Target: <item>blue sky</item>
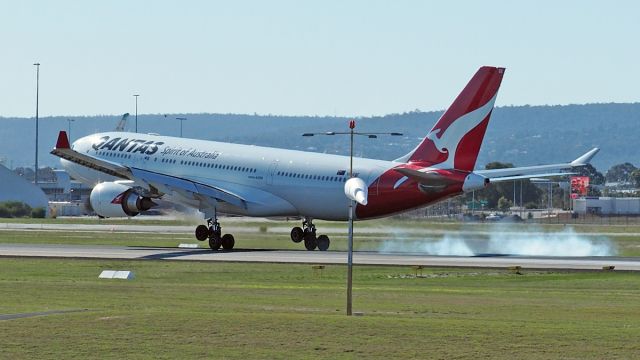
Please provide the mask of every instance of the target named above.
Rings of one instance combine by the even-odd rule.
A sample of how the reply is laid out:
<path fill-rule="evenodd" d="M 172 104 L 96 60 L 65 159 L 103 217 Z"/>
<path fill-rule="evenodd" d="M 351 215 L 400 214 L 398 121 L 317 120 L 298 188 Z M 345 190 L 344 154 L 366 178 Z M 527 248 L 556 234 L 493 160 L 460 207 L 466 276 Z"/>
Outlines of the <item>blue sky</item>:
<path fill-rule="evenodd" d="M 508 67 L 497 105 L 639 102 L 640 64 L 640 2 L 634 1 L 325 1 L 16 1 L 0 0 L 0 116 L 33 116 L 35 104 L 35 61 L 41 62 L 40 115 L 73 115 L 118 114 L 135 111 L 133 93 L 139 93 L 139 113 L 217 112 L 298 115 L 334 115 L 367 116 L 416 110 L 439 110 L 447 107 L 479 65 L 492 65 Z"/>

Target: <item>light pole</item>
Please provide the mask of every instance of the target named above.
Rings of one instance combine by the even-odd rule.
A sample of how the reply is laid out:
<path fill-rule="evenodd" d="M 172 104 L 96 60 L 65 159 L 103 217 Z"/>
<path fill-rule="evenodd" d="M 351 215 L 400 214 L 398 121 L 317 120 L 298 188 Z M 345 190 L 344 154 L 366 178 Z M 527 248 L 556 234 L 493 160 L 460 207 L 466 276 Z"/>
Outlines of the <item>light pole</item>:
<path fill-rule="evenodd" d="M 35 63 L 32 65 L 36 66 L 37 85 L 36 92 L 36 107 L 35 130 L 35 162 L 34 179 L 34 183 L 37 187 L 38 183 L 38 148 L 39 126 L 39 69 L 40 63 Z"/>
<path fill-rule="evenodd" d="M 135 98 L 135 131 L 137 134 L 138 130 L 138 100 L 139 94 L 135 94 L 133 95 Z"/>
<path fill-rule="evenodd" d="M 520 201 L 519 205 L 520 215 L 521 220 L 523 216 L 523 205 L 522 194 L 523 180 L 520 180 L 520 191 L 519 195 Z"/>
<path fill-rule="evenodd" d="M 347 273 L 347 303 L 346 314 L 351 317 L 352 314 L 352 278 L 353 256 L 353 214 L 355 203 L 354 199 L 349 199 L 348 237 L 348 250 Z M 354 135 L 359 135 L 374 139 L 381 135 L 402 136 L 402 133 L 383 133 L 379 132 L 371 133 L 363 133 L 354 131 L 356 125 L 355 120 L 350 120 L 349 123 L 350 132 L 341 132 L 305 133 L 301 136 L 330 135 L 350 135 L 350 154 L 349 177 L 350 179 L 354 178 L 353 167 L 353 157 Z"/>
<path fill-rule="evenodd" d="M 176 119 L 180 121 L 180 136 L 182 139 L 183 135 L 183 121 L 187 120 L 187 118 L 183 117 L 176 117 Z"/>
<path fill-rule="evenodd" d="M 68 139 L 71 140 L 71 122 L 72 122 L 76 121 L 73 119 L 67 119 L 68 125 Z"/>

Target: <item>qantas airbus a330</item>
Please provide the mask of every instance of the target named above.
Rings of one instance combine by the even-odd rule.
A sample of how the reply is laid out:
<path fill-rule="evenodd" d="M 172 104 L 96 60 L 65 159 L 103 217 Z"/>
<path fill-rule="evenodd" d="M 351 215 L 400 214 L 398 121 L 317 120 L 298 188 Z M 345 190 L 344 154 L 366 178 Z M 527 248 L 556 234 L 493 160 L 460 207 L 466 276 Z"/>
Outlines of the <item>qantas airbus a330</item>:
<path fill-rule="evenodd" d="M 61 130 L 56 146 L 51 153 L 62 158 L 62 165 L 74 178 L 95 186 L 89 196 L 94 212 L 103 217 L 129 217 L 151 208 L 159 198 L 198 209 L 205 214 L 207 225 L 199 225 L 195 231 L 196 239 L 203 241 L 207 239 L 212 250 L 233 249 L 235 241 L 231 234 L 223 234 L 217 218 L 218 213 L 263 217 L 298 217 L 303 219 L 302 227 L 294 227 L 291 232 L 292 241 L 303 242 L 307 250 L 328 250 L 330 241 L 326 235 L 317 236 L 313 219 L 348 220 L 347 194 L 358 201 L 355 211 L 356 220 L 382 217 L 430 204 L 502 181 L 567 174 L 573 167 L 586 165 L 598 151 L 597 147 L 570 163 L 492 170 L 473 170 L 505 70 L 497 67 L 481 67 L 456 99 L 413 151 L 394 161 L 354 158 L 353 180 L 348 172 L 350 157 L 317 153 L 135 133 L 119 132 L 98 133 L 77 140 L 70 146 L 66 133 Z"/>

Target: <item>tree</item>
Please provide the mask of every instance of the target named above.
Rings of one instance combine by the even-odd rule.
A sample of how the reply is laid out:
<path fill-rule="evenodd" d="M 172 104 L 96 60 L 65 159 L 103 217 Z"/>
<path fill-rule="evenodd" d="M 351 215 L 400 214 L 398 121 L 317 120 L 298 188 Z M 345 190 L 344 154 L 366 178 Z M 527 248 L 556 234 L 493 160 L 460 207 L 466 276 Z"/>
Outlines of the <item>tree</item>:
<path fill-rule="evenodd" d="M 475 192 L 476 201 L 483 200 L 487 202 L 487 208 L 494 209 L 499 209 L 499 205 L 498 202 L 501 197 L 508 199 L 512 199 L 514 194 L 514 182 L 510 181 L 491 184 L 483 189 Z M 539 201 L 542 191 L 528 180 L 519 180 L 515 181 L 516 199 L 518 202 L 520 198 L 520 193 L 522 193 L 522 199 L 523 203 Z M 510 168 L 514 167 L 512 163 L 492 162 L 485 166 L 486 170 L 497 169 Z M 471 195 L 469 192 L 466 196 L 465 201 L 467 202 L 471 201 Z"/>
<path fill-rule="evenodd" d="M 46 216 L 46 212 L 45 208 L 41 207 L 36 207 L 31 210 L 31 217 L 34 218 L 45 218 Z"/>
<path fill-rule="evenodd" d="M 640 188 L 640 169 L 637 169 L 633 171 L 630 176 L 632 181 L 633 181 L 634 185 L 636 188 Z"/>
<path fill-rule="evenodd" d="M 577 174 L 574 176 L 588 176 L 590 179 L 590 183 L 596 185 L 602 185 L 605 183 L 605 179 L 604 175 L 596 170 L 591 164 L 586 164 L 588 165 L 578 167 L 573 169 Z"/>
<path fill-rule="evenodd" d="M 485 167 L 486 170 L 497 169 L 512 168 L 515 166 L 511 163 L 503 163 L 495 161 L 496 162 L 491 162 L 486 164 Z"/>
<path fill-rule="evenodd" d="M 21 202 L 15 201 L 9 201 L 0 203 L 0 217 L 10 217 L 8 218 L 25 217 L 31 215 L 31 207 L 27 204 Z"/>
<path fill-rule="evenodd" d="M 511 208 L 512 204 L 512 202 L 506 198 L 504 197 L 500 197 L 498 201 L 498 207 L 502 212 L 506 212 Z"/>
<path fill-rule="evenodd" d="M 638 170 L 635 166 L 628 162 L 612 166 L 606 173 L 606 179 L 608 182 L 631 183 L 631 175 L 633 171 Z"/>

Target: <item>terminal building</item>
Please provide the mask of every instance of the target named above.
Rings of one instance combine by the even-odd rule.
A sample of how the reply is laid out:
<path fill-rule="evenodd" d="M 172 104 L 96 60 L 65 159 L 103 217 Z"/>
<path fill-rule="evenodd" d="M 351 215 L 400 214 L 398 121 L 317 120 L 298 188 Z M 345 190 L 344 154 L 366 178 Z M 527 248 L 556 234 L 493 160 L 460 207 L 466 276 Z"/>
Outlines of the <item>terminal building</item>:
<path fill-rule="evenodd" d="M 574 212 L 580 214 L 614 215 L 640 215 L 640 198 L 624 198 L 602 197 L 584 197 L 584 198 L 573 199 Z"/>

